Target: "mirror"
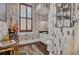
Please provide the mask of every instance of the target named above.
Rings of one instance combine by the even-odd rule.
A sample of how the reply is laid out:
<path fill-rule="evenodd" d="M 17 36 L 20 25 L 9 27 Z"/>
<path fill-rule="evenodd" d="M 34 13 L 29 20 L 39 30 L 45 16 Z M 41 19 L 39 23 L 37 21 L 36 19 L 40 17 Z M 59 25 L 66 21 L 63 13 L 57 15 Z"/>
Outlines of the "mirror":
<path fill-rule="evenodd" d="M 7 17 L 6 8 L 7 10 L 6 5 L 5 3 L 0 3 L 0 21 L 2 21 L 6 22 L 7 20 L 6 21 Z"/>
<path fill-rule="evenodd" d="M 44 16 L 40 19 L 39 24 L 39 33 L 49 34 L 48 33 L 48 15 L 42 15 Z"/>
<path fill-rule="evenodd" d="M 5 3 L 0 3 L 0 42 L 2 40 L 2 36 L 7 34 L 8 32 L 7 21 L 6 23 L 7 19 L 7 15 L 6 8 L 7 10 L 6 5 Z"/>

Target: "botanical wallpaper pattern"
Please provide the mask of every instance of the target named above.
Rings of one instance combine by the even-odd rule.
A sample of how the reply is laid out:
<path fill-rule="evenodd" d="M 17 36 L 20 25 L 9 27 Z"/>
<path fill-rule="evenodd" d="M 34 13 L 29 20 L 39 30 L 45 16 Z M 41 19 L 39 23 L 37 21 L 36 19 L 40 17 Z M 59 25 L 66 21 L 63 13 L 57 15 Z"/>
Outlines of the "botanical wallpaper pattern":
<path fill-rule="evenodd" d="M 50 4 L 50 11 L 48 15 L 48 26 L 49 32 L 48 30 L 49 34 L 48 32 L 49 38 L 50 41 L 51 39 L 52 43 L 53 47 L 52 45 L 53 49 L 51 50 L 53 50 L 53 54 L 59 54 L 57 55 L 64 54 L 78 54 L 78 50 L 76 49 L 79 49 L 78 46 L 78 37 L 79 39 L 78 35 L 79 31 L 78 32 L 79 29 L 79 25 L 78 27 L 79 23 L 79 20 L 78 22 L 79 17 L 78 19 L 79 13 L 78 15 L 79 10 L 78 11 L 77 6 L 79 8 L 78 5 L 79 7 L 79 4 L 74 4 L 76 5 L 72 4 L 71 3 L 72 8 L 71 13 L 71 19 L 73 23 L 74 21 L 74 26 L 73 27 L 63 28 L 57 28 L 55 24 L 56 24 L 56 8 L 55 3 L 51 3 L 53 4 Z M 21 39 L 23 38 L 27 40 L 34 39 L 38 39 L 39 37 L 39 19 L 40 15 L 38 16 L 35 12 L 35 6 L 33 3 L 34 8 L 33 9 L 33 32 L 30 34 L 19 35 L 19 40 L 23 40 Z M 13 24 L 16 24 L 16 22 L 19 26 L 19 21 L 18 23 L 19 17 L 19 4 L 14 3 L 12 4 L 7 4 L 7 20 L 9 23 L 10 21 L 9 22 L 10 19 L 11 16 L 13 20 Z M 7 24 L 10 25 L 10 24 L 11 23 Z M 28 47 L 27 45 L 26 47 Z M 28 50 L 27 48 L 26 50 Z"/>

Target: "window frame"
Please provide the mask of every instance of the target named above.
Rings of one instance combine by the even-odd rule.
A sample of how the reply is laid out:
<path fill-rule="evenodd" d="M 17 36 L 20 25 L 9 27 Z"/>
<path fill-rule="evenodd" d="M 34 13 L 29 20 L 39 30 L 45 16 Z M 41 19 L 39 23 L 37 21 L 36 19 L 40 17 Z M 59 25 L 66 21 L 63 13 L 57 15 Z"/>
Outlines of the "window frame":
<path fill-rule="evenodd" d="M 32 9 L 32 5 L 31 5 L 24 3 L 20 3 L 19 6 L 19 19 L 20 17 L 19 22 L 20 32 L 32 32 L 33 28 L 33 19 L 32 15 L 33 15 Z M 22 17 L 21 14 L 21 5 L 27 6 L 26 7 L 26 17 Z M 22 30 L 21 27 L 21 20 L 22 22 L 21 18 L 22 18 L 26 19 L 26 30 Z M 27 7 L 31 7 L 31 18 L 28 18 L 27 15 Z M 31 29 L 29 30 L 27 29 L 28 23 L 27 24 L 27 19 L 32 19 L 31 20 Z"/>

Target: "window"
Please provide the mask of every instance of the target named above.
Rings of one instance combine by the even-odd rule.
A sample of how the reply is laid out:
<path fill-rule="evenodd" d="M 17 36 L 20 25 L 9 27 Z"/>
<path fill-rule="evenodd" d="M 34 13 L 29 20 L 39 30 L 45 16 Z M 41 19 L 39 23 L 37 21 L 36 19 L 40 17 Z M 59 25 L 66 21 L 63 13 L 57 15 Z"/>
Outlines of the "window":
<path fill-rule="evenodd" d="M 22 4 L 21 2 L 20 7 L 20 32 L 31 32 L 32 30 L 32 6 L 27 4 L 22 3 L 24 4 Z"/>

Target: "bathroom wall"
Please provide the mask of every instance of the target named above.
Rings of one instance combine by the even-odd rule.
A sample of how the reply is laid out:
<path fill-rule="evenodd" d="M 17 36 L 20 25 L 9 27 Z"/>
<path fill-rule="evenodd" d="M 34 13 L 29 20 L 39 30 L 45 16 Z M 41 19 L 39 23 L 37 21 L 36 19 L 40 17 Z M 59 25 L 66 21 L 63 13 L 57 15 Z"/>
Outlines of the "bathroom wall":
<path fill-rule="evenodd" d="M 38 18 L 37 18 L 38 16 L 35 14 L 35 7 L 34 6 L 36 5 L 32 4 L 33 10 L 32 11 L 33 11 L 33 16 L 32 17 L 34 18 L 32 19 L 33 20 L 33 24 L 32 25 L 33 25 L 33 31 L 32 32 L 19 32 L 19 4 L 16 4 L 16 3 L 12 3 L 11 4 L 9 3 L 9 4 L 7 4 L 7 22 L 8 22 L 8 26 L 12 24 L 15 25 L 16 24 L 18 25 L 18 35 L 19 35 L 19 41 L 23 41 L 23 40 L 34 40 L 34 39 L 38 39 L 38 35 L 40 35 L 38 34 L 38 28 L 40 28 L 38 27 Z M 27 46 L 24 46 L 24 47 L 20 47 L 21 50 L 19 50 L 20 53 L 22 51 L 22 54 L 23 52 L 29 52 L 27 51 Z M 35 50 L 37 53 L 36 54 L 40 54 L 40 51 L 39 50 L 37 51 L 38 48 L 37 47 L 33 49 L 37 49 Z M 31 51 L 31 53 L 35 53 L 34 51 L 31 50 L 31 48 L 29 48 L 29 51 Z M 12 16 L 12 22 L 10 21 Z M 32 47 L 32 46 L 29 46 L 29 47 Z M 25 47 L 25 50 L 24 50 Z M 26 50 L 26 51 L 25 51 Z"/>
<path fill-rule="evenodd" d="M 75 23 L 74 26 L 66 28 L 65 27 L 63 28 L 58 28 L 55 26 L 56 22 L 56 8 L 55 4 L 51 4 L 50 9 L 51 10 L 49 16 L 49 31 L 50 35 L 49 33 L 50 37 L 50 39 L 51 39 L 53 44 L 53 48 L 52 51 L 53 49 L 53 54 L 59 54 L 57 55 L 64 54 L 79 54 L 79 50 L 77 49 L 79 49 L 78 44 L 79 38 L 78 40 L 79 37 L 78 35 L 79 33 L 78 34 L 79 30 L 78 28 L 79 28 L 78 24 L 79 26 L 78 16 L 77 12 L 78 14 L 77 5 L 78 4 L 73 5 L 75 4 L 70 4 L 72 5 L 71 14 L 71 20 L 73 21 L 74 19 Z M 76 21 L 77 19 L 77 23 Z"/>
<path fill-rule="evenodd" d="M 75 43 L 76 50 L 76 54 L 78 54 L 79 56 L 79 4 L 77 3 L 75 7 L 76 9 L 76 13 L 75 11 L 76 17 L 75 17 L 77 21 L 77 23 L 75 25 L 75 37 L 76 45 Z"/>
<path fill-rule="evenodd" d="M 34 39 L 34 38 L 38 38 L 37 28 L 38 29 L 37 27 L 39 26 L 37 24 L 39 23 L 36 21 L 38 21 L 36 17 L 35 19 L 36 16 L 34 12 L 34 5 L 32 5 L 33 7 L 33 17 L 32 15 L 33 19 L 32 18 L 33 22 L 33 31 L 32 32 L 28 32 L 22 33 L 24 32 L 19 32 L 19 4 L 17 3 L 8 3 L 7 6 L 7 16 L 8 26 L 12 24 L 14 25 L 17 24 L 18 26 L 18 31 L 19 39 L 23 39 L 23 38 L 27 40 Z M 11 16 L 12 18 L 12 23 L 11 23 L 10 19 L 11 21 Z"/>
<path fill-rule="evenodd" d="M 48 24 L 49 28 L 48 26 L 49 34 L 48 33 L 49 36 L 49 40 L 52 40 L 53 46 L 51 47 L 53 47 L 52 51 L 53 49 L 53 54 L 59 55 L 62 54 L 79 54 L 79 46 L 78 48 L 79 42 L 79 35 L 78 37 L 79 33 L 79 19 L 78 21 L 79 17 L 79 4 L 74 4 L 76 5 L 72 4 L 71 3 L 72 7 L 71 14 L 72 15 L 71 20 L 74 20 L 75 21 L 74 26 L 66 28 L 58 28 L 55 26 L 56 22 L 56 7 L 54 3 L 52 4 L 50 4 L 50 11 L 48 17 L 49 17 L 48 20 L 49 24 L 48 22 L 49 26 Z M 26 34 L 19 34 L 19 38 L 20 36 L 19 40 L 22 38 L 26 38 L 26 40 L 34 39 L 39 38 L 39 18 L 40 14 L 39 17 L 35 12 L 35 4 L 33 4 L 33 8 L 34 6 L 33 11 L 33 32 Z M 11 23 L 10 22 L 10 17 L 12 17 L 13 21 L 12 20 L 13 24 L 19 24 L 18 19 L 19 21 L 19 4 L 13 3 L 10 4 L 7 4 L 7 15 L 8 27 Z"/>
<path fill-rule="evenodd" d="M 59 55 L 62 54 L 78 54 L 78 50 L 77 52 L 78 48 L 78 44 L 77 46 L 78 42 L 77 44 L 78 40 L 78 37 L 79 39 L 78 34 L 78 29 L 75 28 L 78 28 L 78 22 L 75 21 L 79 18 L 76 18 L 79 16 L 75 13 L 79 13 L 77 11 L 77 4 L 71 4 L 71 21 L 73 22 L 74 20 L 75 24 L 74 22 L 74 26 L 70 27 L 66 28 L 68 27 L 60 28 L 56 27 L 56 4 L 52 3 L 54 4 L 50 4 L 50 11 L 48 15 L 49 19 L 48 17 L 48 22 L 49 26 L 48 24 L 49 28 L 48 26 L 49 31 L 47 32 L 49 32 L 48 35 L 48 37 L 49 35 L 48 40 L 52 40 L 53 47 L 52 45 L 52 48 L 54 48 L 50 50 L 53 50 L 53 54 Z M 41 20 L 40 15 L 37 15 L 36 13 L 35 17 L 37 21 L 37 26 L 36 24 L 37 30 L 38 35 L 39 33 L 38 32 L 40 28 L 38 25 L 39 23 L 40 18 Z M 60 23 L 59 25 L 61 25 Z M 67 23 L 66 25 L 68 25 Z"/>

